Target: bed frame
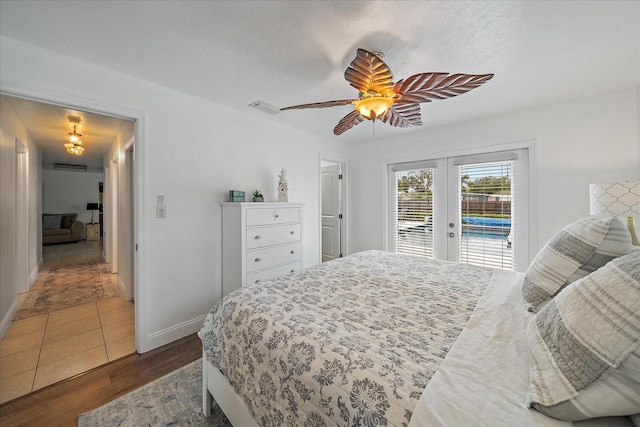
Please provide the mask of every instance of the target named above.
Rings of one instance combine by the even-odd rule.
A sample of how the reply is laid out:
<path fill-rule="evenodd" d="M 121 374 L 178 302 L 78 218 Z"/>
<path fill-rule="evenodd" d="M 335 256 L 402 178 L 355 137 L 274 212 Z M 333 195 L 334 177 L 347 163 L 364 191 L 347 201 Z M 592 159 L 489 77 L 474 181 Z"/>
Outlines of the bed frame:
<path fill-rule="evenodd" d="M 229 382 L 220 371 L 220 370 L 207 360 L 206 355 L 203 348 L 202 365 L 202 395 L 203 413 L 206 417 L 210 417 L 213 398 L 227 417 L 233 426 L 251 427 L 258 427 L 258 423 L 254 419 L 245 403 L 242 399 L 235 391 Z"/>

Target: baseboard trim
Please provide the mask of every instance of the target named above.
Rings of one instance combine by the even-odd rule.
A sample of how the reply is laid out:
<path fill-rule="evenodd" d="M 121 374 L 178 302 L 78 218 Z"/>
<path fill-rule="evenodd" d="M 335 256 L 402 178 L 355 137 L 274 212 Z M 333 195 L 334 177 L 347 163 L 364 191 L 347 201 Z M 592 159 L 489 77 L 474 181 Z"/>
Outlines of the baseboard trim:
<path fill-rule="evenodd" d="M 128 296 L 126 292 L 126 288 L 125 284 L 121 279 L 119 275 L 117 278 L 117 286 L 120 293 L 124 298 L 125 300 L 130 301 L 131 299 L 132 298 L 128 298 Z"/>
<path fill-rule="evenodd" d="M 4 336 L 8 330 L 15 315 L 18 309 L 18 302 L 17 298 L 15 298 L 9 310 L 0 323 L 0 340 L 4 339 Z"/>
<path fill-rule="evenodd" d="M 28 278 L 28 281 L 27 292 L 31 287 L 36 281 L 40 272 L 42 269 L 43 264 L 43 260 L 41 258 L 34 268 L 31 272 Z"/>
<path fill-rule="evenodd" d="M 196 318 L 186 321 L 165 329 L 147 335 L 143 349 L 137 349 L 141 354 L 180 339 L 197 332 L 200 330 L 207 315 L 203 315 Z"/>

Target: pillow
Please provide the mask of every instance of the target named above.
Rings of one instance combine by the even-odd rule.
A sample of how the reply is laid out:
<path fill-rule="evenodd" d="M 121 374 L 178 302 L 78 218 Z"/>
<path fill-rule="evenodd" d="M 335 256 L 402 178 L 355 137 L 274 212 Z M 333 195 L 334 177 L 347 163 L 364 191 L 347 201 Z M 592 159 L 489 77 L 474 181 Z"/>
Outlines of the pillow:
<path fill-rule="evenodd" d="M 43 214 L 43 222 L 42 226 L 43 230 L 60 229 L 61 227 L 61 223 L 62 215 L 57 215 Z"/>
<path fill-rule="evenodd" d="M 567 226 L 551 238 L 536 256 L 526 272 L 521 288 L 523 299 L 528 310 L 536 312 L 541 308 L 555 295 L 567 285 L 585 276 L 603 266 L 612 259 L 629 253 L 631 249 L 631 238 L 628 230 L 623 223 L 615 217 L 600 217 L 592 216 L 577 221 Z"/>
<path fill-rule="evenodd" d="M 636 427 L 640 427 L 640 412 L 639 414 L 635 414 L 630 416 L 630 418 L 633 423 Z"/>
<path fill-rule="evenodd" d="M 70 229 L 72 225 L 76 220 L 77 216 L 77 213 L 73 213 L 71 214 L 63 214 L 62 217 L 61 222 L 61 226 L 60 228 Z"/>
<path fill-rule="evenodd" d="M 527 397 L 529 406 L 549 416 L 566 421 L 574 421 L 606 416 L 632 415 L 640 412 L 640 253 L 634 252 L 615 259 L 592 274 L 571 284 L 550 301 L 532 320 L 528 328 L 528 336 L 530 360 L 530 389 Z"/>

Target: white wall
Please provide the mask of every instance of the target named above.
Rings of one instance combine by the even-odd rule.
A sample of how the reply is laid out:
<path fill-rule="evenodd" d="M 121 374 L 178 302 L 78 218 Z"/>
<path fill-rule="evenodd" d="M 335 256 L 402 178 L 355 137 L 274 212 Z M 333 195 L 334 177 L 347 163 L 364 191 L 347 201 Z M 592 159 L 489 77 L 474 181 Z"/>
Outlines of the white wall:
<path fill-rule="evenodd" d="M 351 146 L 350 151 L 353 217 L 359 220 L 352 222 L 352 251 L 383 247 L 383 211 L 387 208 L 383 201 L 386 190 L 385 164 L 438 157 L 443 154 L 471 151 L 488 148 L 497 149 L 506 144 L 521 141 L 533 141 L 534 151 L 530 161 L 533 177 L 531 184 L 534 191 L 532 215 L 534 219 L 533 240 L 534 245 L 530 258 L 534 256 L 539 248 L 559 229 L 578 218 L 589 215 L 588 184 L 618 181 L 640 181 L 640 157 L 638 92 L 635 87 L 623 91 L 569 101 L 558 104 L 407 134 L 391 139 L 371 141 Z M 435 104 L 425 104 L 422 114 L 428 114 L 429 108 L 438 108 Z"/>
<path fill-rule="evenodd" d="M 78 213 L 77 219 L 85 224 L 91 223 L 92 212 L 85 209 L 88 203 L 99 203 L 99 182 L 104 182 L 104 173 L 76 171 L 71 171 L 44 169 L 42 171 L 42 212 L 55 214 L 68 213 Z M 99 221 L 99 210 L 93 211 L 93 218 L 96 223 Z"/>
<path fill-rule="evenodd" d="M 4 334 L 9 326 L 17 307 L 17 290 L 18 273 L 29 277 L 21 277 L 29 286 L 36 280 L 42 255 L 41 248 L 41 195 L 40 191 L 41 181 L 40 168 L 41 154 L 27 130 L 4 98 L 0 96 L 0 339 Z M 27 257 L 27 272 L 21 272 L 17 271 L 16 213 L 16 159 L 17 155 L 15 145 L 16 138 L 27 147 L 27 163 L 28 174 L 26 194 L 28 217 L 28 255 L 21 255 Z"/>
<path fill-rule="evenodd" d="M 267 201 L 276 200 L 277 177 L 281 168 L 287 169 L 290 200 L 304 203 L 304 266 L 314 265 L 319 259 L 318 230 L 319 153 L 338 159 L 346 159 L 346 150 L 340 143 L 315 137 L 271 123 L 254 114 L 241 114 L 216 104 L 96 66 L 2 37 L 0 41 L 0 89 L 86 109 L 136 118 L 136 239 L 139 249 L 136 255 L 136 337 L 138 351 L 144 352 L 199 329 L 204 316 L 221 295 L 221 211 L 219 202 L 226 200 L 229 189 L 249 191 L 260 188 Z M 155 218 L 156 195 L 165 195 L 167 218 Z"/>

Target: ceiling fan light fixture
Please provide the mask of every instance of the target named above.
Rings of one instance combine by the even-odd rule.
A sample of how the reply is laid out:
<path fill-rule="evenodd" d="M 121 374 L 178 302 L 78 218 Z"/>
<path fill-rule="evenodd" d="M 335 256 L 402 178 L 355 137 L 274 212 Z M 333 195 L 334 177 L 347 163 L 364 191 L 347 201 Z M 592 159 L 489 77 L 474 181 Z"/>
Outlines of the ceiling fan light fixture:
<path fill-rule="evenodd" d="M 393 98 L 387 97 L 381 95 L 377 95 L 363 98 L 355 102 L 355 108 L 361 115 L 370 120 L 374 120 L 383 116 L 390 110 L 394 102 Z"/>
<path fill-rule="evenodd" d="M 348 105 L 354 105 L 355 109 L 341 119 L 334 129 L 334 135 L 340 135 L 367 119 L 374 121 L 378 119 L 392 126 L 403 128 L 421 126 L 420 104 L 437 100 L 445 99 L 460 95 L 481 86 L 492 78 L 494 74 L 452 74 L 441 72 L 431 72 L 415 74 L 407 78 L 394 82 L 392 72 L 383 60 L 384 56 L 377 52 L 370 52 L 364 49 L 357 49 L 356 56 L 344 73 L 344 77 L 351 86 L 359 91 L 359 99 L 345 99 L 296 105 L 282 108 L 281 111 L 294 109 L 321 108 Z"/>

